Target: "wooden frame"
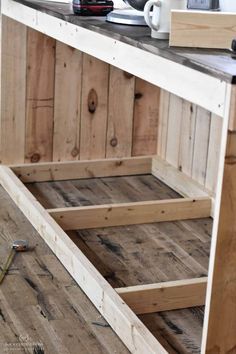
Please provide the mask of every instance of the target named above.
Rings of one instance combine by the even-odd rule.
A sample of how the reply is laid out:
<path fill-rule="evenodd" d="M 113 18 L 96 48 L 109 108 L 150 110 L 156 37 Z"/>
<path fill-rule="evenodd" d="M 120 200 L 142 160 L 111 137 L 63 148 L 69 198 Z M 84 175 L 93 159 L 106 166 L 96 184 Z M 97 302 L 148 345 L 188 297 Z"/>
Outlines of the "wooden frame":
<path fill-rule="evenodd" d="M 120 225 L 125 225 L 149 222 L 209 217 L 211 212 L 211 199 L 204 190 L 197 189 L 200 195 L 193 199 L 193 191 L 190 186 L 193 181 L 186 176 L 188 183 L 188 192 L 184 191 L 185 197 L 161 201 L 151 201 L 87 207 L 80 207 L 46 210 L 33 196 L 25 186 L 23 182 L 43 181 L 82 178 L 86 178 L 151 173 L 153 164 L 163 170 L 163 161 L 148 157 L 136 158 L 102 160 L 38 164 L 11 166 L 0 166 L 0 183 L 62 263 L 132 353 L 153 353 L 167 354 L 166 350 L 153 336 L 135 314 L 139 314 L 204 305 L 205 301 L 207 278 L 181 280 L 177 281 L 116 289 L 112 288 L 63 230 L 67 230 Z M 191 198 L 186 198 L 186 194 L 191 194 Z M 179 174 L 178 169 L 174 173 Z"/>
<path fill-rule="evenodd" d="M 0 123 L 4 125 L 2 137 L 6 143 L 8 136 L 4 131 L 14 131 L 14 137 L 9 144 L 5 144 L 2 154 L 6 163 L 33 161 L 42 155 L 45 160 L 49 159 L 47 154 L 25 156 L 24 146 L 20 145 L 21 137 L 26 135 L 24 129 L 26 106 L 20 102 L 25 102 L 24 90 L 16 97 L 10 94 L 13 82 L 12 73 L 17 84 L 16 89 L 24 87 L 25 76 L 22 70 L 25 64 L 27 26 L 102 60 L 177 95 L 174 100 L 183 99 L 188 100 L 185 109 L 193 109 L 192 102 L 220 116 L 223 126 L 217 145 L 213 143 L 209 159 L 213 158 L 214 146 L 219 145 L 220 164 L 213 171 L 210 177 L 218 172 L 215 204 L 212 203 L 214 214 L 214 222 L 207 287 L 206 306 L 203 330 L 202 353 L 233 352 L 236 345 L 235 334 L 236 328 L 234 299 L 236 292 L 235 269 L 235 208 L 236 193 L 235 188 L 235 160 L 236 154 L 235 129 L 235 86 L 205 74 L 196 71 L 139 48 L 79 26 L 73 25 L 10 0 L 3 0 L 2 5 L 2 14 L 15 20 L 22 30 L 18 31 L 16 26 L 12 38 L 4 43 L 10 43 L 11 55 L 18 48 L 18 56 L 8 71 L 9 76 L 4 79 L 12 82 L 3 93 L 4 112 L 11 118 Z M 147 303 L 147 308 L 136 309 L 137 312 L 151 310 L 154 304 L 152 296 L 160 296 L 160 284 L 145 285 L 140 288 L 112 289 L 109 285 L 71 241 L 62 229 L 25 187 L 22 181 L 49 180 L 81 177 L 74 173 L 82 169 L 84 177 L 93 177 L 100 168 L 99 174 L 103 175 L 103 161 L 83 162 L 85 166 L 67 163 L 54 163 L 22 166 L 0 167 L 0 179 L 3 186 L 77 282 L 124 342 L 132 353 L 166 353 L 165 349 L 156 340 L 123 301 L 122 296 L 127 296 L 130 306 L 136 307 L 135 293 L 141 294 Z M 152 159 L 122 161 L 123 167 L 119 169 L 120 159 L 115 162 L 115 174 L 131 173 L 140 171 L 147 173 L 151 169 L 153 174 L 159 178 L 184 197 L 193 199 L 212 198 L 208 191 L 181 172 L 183 168 L 159 150 L 160 155 L 170 161 L 174 166 L 156 157 Z M 178 284 L 161 284 L 161 287 L 170 298 L 168 308 L 198 304 L 185 280 L 181 280 Z M 173 127 L 170 138 L 174 136 L 181 123 L 179 117 L 183 112 L 176 112 L 171 109 L 169 113 L 172 117 L 167 126 Z M 193 279 L 193 292 L 199 294 L 204 301 L 204 285 Z M 167 114 L 170 103 L 167 92 L 167 100 L 163 102 L 161 109 L 163 115 Z M 157 141 L 165 151 L 165 139 Z M 114 161 L 110 163 L 107 174 L 112 173 Z M 159 132 L 166 136 L 165 122 Z M 182 298 L 183 290 L 189 295 L 189 300 Z M 205 115 L 200 111 L 203 121 L 207 120 L 208 111 Z M 168 150 L 177 151 L 174 143 Z M 15 145 L 20 153 L 17 162 Z M 196 161 L 200 163 L 201 155 L 197 154 Z M 200 125 L 198 132 L 205 131 Z M 184 144 L 183 149 L 187 149 L 189 144 Z M 130 60 L 126 60 L 127 49 Z M 91 46 L 91 39 L 97 46 Z M 167 304 L 163 303 L 162 308 L 166 309 Z M 202 139 L 196 139 L 200 145 Z M 7 74 L 3 69 L 2 76 Z M 220 127 L 216 123 L 215 130 Z M 47 98 L 51 97 L 49 90 Z M 142 301 L 138 306 L 144 306 Z M 50 135 L 47 130 L 46 138 Z M 177 301 L 180 293 L 180 302 Z"/>

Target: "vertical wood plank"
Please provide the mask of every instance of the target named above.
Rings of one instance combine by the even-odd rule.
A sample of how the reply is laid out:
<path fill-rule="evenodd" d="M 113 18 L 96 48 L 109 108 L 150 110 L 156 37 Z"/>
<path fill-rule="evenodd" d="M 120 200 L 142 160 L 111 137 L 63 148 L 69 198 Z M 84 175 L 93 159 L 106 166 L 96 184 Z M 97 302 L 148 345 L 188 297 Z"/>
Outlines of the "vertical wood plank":
<path fill-rule="evenodd" d="M 159 87 L 153 85 L 143 80 L 136 78 L 135 85 L 135 99 L 134 112 L 133 131 L 132 152 L 132 156 L 149 155 L 156 154 L 157 148 L 157 131 L 159 111 L 160 93 Z"/>
<path fill-rule="evenodd" d="M 134 103 L 134 90 L 135 78 L 131 75 L 114 67 L 111 67 L 110 72 L 109 95 L 109 103 L 108 126 L 107 136 L 106 157 L 126 157 L 131 156 L 132 140 L 133 119 Z"/>
<path fill-rule="evenodd" d="M 55 80 L 55 93 L 54 116 L 53 156 L 53 161 L 73 160 L 78 159 L 79 153 L 80 116 L 81 94 L 82 55 L 81 52 L 60 42 L 56 41 L 56 57 Z"/>
<path fill-rule="evenodd" d="M 28 28 L 27 45 L 27 84 L 26 107 L 26 135 L 25 158 L 25 162 L 52 161 L 53 141 L 53 126 L 54 92 L 55 51 L 55 40 L 43 34 Z"/>
<path fill-rule="evenodd" d="M 196 116 L 196 111 L 197 107 L 189 102 L 184 100 L 183 107 L 181 127 L 180 151 L 179 154 L 179 169 L 184 173 L 190 176 L 192 171 L 193 154 L 195 134 Z"/>
<path fill-rule="evenodd" d="M 161 88 L 160 98 L 159 117 L 158 126 L 157 147 L 157 153 L 161 158 L 165 159 L 166 155 L 167 135 L 168 128 L 169 112 L 170 94 L 169 92 L 162 89 Z"/>
<path fill-rule="evenodd" d="M 169 163 L 178 168 L 179 158 L 180 145 L 181 125 L 183 109 L 183 100 L 177 96 L 175 95 L 171 95 L 170 99 L 169 108 L 169 116 L 168 127 L 167 138 L 166 159 Z"/>
<path fill-rule="evenodd" d="M 236 282 L 235 278 L 236 260 L 236 239 L 235 235 L 236 225 L 236 155 L 236 133 L 228 133 L 228 138 L 227 149 L 224 164 L 224 172 L 221 201 L 220 206 L 219 225 L 217 225 L 218 219 L 215 219 L 215 224 L 213 230 L 212 246 L 211 253 L 209 275 L 209 282 L 207 294 L 207 299 L 203 338 L 203 352 L 208 354 L 223 353 L 235 353 L 236 349 L 236 308 L 235 304 L 236 292 Z"/>
<path fill-rule="evenodd" d="M 194 145 L 194 149 L 192 169 L 192 175 L 193 179 L 200 183 L 200 184 L 205 185 L 206 173 L 208 153 L 208 149 L 210 129 L 211 113 L 200 107 L 197 107 L 196 122 L 196 128 Z"/>
<path fill-rule="evenodd" d="M 26 27 L 19 23 L 4 16 L 2 16 L 2 57 L 1 86 L 1 158 L 1 162 L 7 164 L 20 163 L 24 162 L 25 136 L 25 108 L 26 86 Z"/>
<path fill-rule="evenodd" d="M 97 59 L 84 53 L 83 58 L 82 98 L 81 115 L 81 126 L 80 149 L 80 159 L 104 158 L 105 156 L 106 141 L 107 119 L 108 91 L 109 69 L 109 65 Z"/>
<path fill-rule="evenodd" d="M 211 118 L 210 135 L 209 139 L 208 158 L 207 163 L 206 176 L 205 187 L 209 189 L 210 191 L 215 192 L 216 192 L 217 179 L 218 175 L 219 160 L 221 143 L 222 127 L 222 125 L 223 121 L 221 117 L 214 115 L 213 114 Z"/>

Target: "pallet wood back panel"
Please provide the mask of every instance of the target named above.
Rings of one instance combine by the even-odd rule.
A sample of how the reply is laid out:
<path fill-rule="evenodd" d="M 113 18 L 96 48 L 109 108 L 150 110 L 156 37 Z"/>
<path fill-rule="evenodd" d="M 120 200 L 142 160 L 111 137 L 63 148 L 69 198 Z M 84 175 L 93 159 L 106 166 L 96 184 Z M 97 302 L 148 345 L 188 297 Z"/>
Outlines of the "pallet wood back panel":
<path fill-rule="evenodd" d="M 158 130 L 158 155 L 201 184 L 214 193 L 216 188 L 217 174 L 219 159 L 219 152 L 221 140 L 222 120 L 221 118 L 212 114 L 204 109 L 163 91 L 161 95 L 160 110 Z"/>
<path fill-rule="evenodd" d="M 106 157 L 114 157 L 131 156 L 132 148 L 133 115 L 134 107 L 134 94 L 135 80 L 134 76 L 111 66 L 110 69 L 109 95 L 108 118 Z"/>
<path fill-rule="evenodd" d="M 43 34 L 27 28 L 12 20 L 2 17 L 7 23 L 7 30 L 3 34 L 2 82 L 3 86 L 2 95 L 3 101 L 1 119 L 1 162 L 8 164 L 27 162 L 56 161 L 113 157 L 122 157 L 157 154 L 210 190 L 215 191 L 222 121 L 203 109 L 129 74 L 52 39 Z M 14 49 L 12 42 L 14 36 Z"/>
<path fill-rule="evenodd" d="M 132 152 L 132 156 L 149 155 L 153 154 L 157 149 L 157 131 L 159 116 L 160 94 L 160 88 L 136 77 L 135 88 L 134 114 L 133 123 L 133 135 Z"/>
<path fill-rule="evenodd" d="M 1 109 L 1 132 L 0 136 L 1 148 L 1 163 L 20 163 L 24 162 L 25 146 L 25 104 L 26 94 L 25 90 L 26 86 L 26 27 L 19 23 L 14 21 L 2 15 L 3 26 L 2 41 L 2 69 L 1 74 L 4 84 L 1 90 L 1 100 L 2 104 Z"/>
<path fill-rule="evenodd" d="M 28 29 L 27 48 L 27 66 L 26 89 L 26 126 L 25 149 L 25 162 L 51 161 L 53 154 L 53 129 L 54 107 L 54 84 L 55 62 L 55 40 L 41 33 L 31 29 Z"/>
<path fill-rule="evenodd" d="M 83 63 L 82 86 L 81 118 L 80 150 L 80 159 L 104 158 L 106 154 L 106 136 L 107 126 L 108 104 L 108 91 L 109 69 L 109 65 L 97 59 L 86 54 L 83 54 Z"/>
<path fill-rule="evenodd" d="M 55 77 L 54 117 L 53 146 L 53 161 L 77 160 L 79 156 L 80 132 L 80 118 L 81 96 L 82 64 L 82 53 L 57 41 L 56 46 Z"/>

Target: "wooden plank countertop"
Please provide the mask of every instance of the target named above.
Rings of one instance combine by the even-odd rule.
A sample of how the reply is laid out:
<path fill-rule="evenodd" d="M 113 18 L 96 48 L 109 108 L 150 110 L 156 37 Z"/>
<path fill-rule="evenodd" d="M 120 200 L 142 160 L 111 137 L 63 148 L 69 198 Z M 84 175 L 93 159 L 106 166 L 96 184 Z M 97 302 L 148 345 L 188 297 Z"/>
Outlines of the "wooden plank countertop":
<path fill-rule="evenodd" d="M 126 43 L 175 62 L 209 75 L 232 84 L 236 84 L 236 55 L 230 51 L 218 50 L 175 48 L 169 48 L 168 41 L 152 39 L 150 36 L 150 29 L 147 27 L 119 25 L 106 22 L 105 17 L 85 17 L 75 16 L 73 13 L 72 6 L 69 4 L 53 3 L 53 4 L 41 1 L 30 0 L 14 0 L 35 9 L 79 26 L 99 33 L 120 41 Z"/>

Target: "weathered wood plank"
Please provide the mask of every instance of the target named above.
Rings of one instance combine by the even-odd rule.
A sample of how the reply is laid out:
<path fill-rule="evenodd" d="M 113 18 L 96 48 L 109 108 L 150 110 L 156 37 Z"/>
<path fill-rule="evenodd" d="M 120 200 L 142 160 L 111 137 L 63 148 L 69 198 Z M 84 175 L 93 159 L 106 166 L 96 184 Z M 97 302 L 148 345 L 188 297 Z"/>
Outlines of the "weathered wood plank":
<path fill-rule="evenodd" d="M 133 129 L 132 152 L 132 156 L 136 156 L 156 154 L 157 150 L 157 130 L 159 115 L 160 89 L 157 87 L 149 83 L 138 78 L 136 78 L 135 83 L 135 93 L 134 114 Z"/>
<path fill-rule="evenodd" d="M 183 101 L 180 97 L 173 95 L 170 96 L 169 106 L 168 129 L 167 133 L 166 150 L 166 161 L 168 162 L 175 167 L 178 168 L 179 158 L 180 145 L 181 137 L 181 124 L 183 112 Z"/>
<path fill-rule="evenodd" d="M 90 159 L 105 158 L 106 140 L 107 114 L 108 96 L 109 65 L 97 59 L 86 54 L 83 54 L 82 92 L 81 121 L 80 146 L 80 159 Z"/>
<path fill-rule="evenodd" d="M 111 66 L 110 70 L 109 93 L 108 121 L 107 134 L 106 157 L 126 157 L 131 156 L 133 123 L 134 99 L 134 93 L 135 77 L 115 67 Z"/>
<path fill-rule="evenodd" d="M 165 159 L 166 155 L 167 136 L 168 126 L 169 113 L 170 95 L 171 95 L 169 92 L 162 89 L 160 95 L 160 100 L 159 117 L 158 128 L 157 149 L 157 154 L 163 159 Z"/>
<path fill-rule="evenodd" d="M 188 199 L 183 198 L 157 201 L 147 201 L 128 203 L 90 206 L 84 206 L 52 209 L 48 209 L 49 213 L 64 230 L 70 230 L 85 229 L 105 227 L 126 225 L 130 225 L 180 220 L 200 218 L 209 217 L 211 210 L 211 200 L 208 198 L 202 197 L 204 198 Z"/>
<path fill-rule="evenodd" d="M 53 147 L 53 161 L 77 160 L 79 156 L 80 121 L 81 91 L 82 59 L 82 54 L 81 52 L 58 41 L 57 40 L 56 45 L 55 81 L 55 93 L 54 116 Z"/>
<path fill-rule="evenodd" d="M 113 176 L 144 174 L 151 172 L 152 157 L 131 157 L 133 158 L 113 159 L 92 160 L 82 161 L 60 162 L 44 163 L 32 164 L 14 165 L 10 166 L 16 175 L 24 182 L 36 182 L 60 180 L 64 180 L 84 178 L 104 177 Z"/>
<path fill-rule="evenodd" d="M 181 129 L 180 146 L 178 166 L 179 170 L 191 177 L 192 169 L 193 158 L 194 146 L 195 135 L 196 121 L 196 113 L 197 107 L 189 102 L 187 101 L 183 101 L 183 107 L 182 116 Z"/>
<path fill-rule="evenodd" d="M 140 314 L 158 312 L 205 305 L 205 301 L 207 278 L 203 277 L 204 278 L 182 280 L 158 283 L 156 284 L 140 285 L 115 289 L 117 292 L 128 305 L 136 314 Z"/>
<path fill-rule="evenodd" d="M 123 301 L 115 291 L 105 280 L 66 234 L 35 199 L 27 189 L 8 167 L 4 166 L 0 166 L 0 183 L 24 214 L 29 220 L 71 275 L 109 323 L 131 352 L 139 354 L 147 353 L 154 354 L 158 353 L 163 354 L 168 354 L 164 348 L 154 337 Z"/>
<path fill-rule="evenodd" d="M 204 186 L 205 184 L 207 164 L 208 150 L 209 143 L 210 127 L 211 117 L 211 113 L 200 107 L 197 107 L 196 120 L 196 129 L 195 134 L 194 147 L 192 167 L 192 178 L 202 185 Z"/>
<path fill-rule="evenodd" d="M 51 161 L 53 153 L 53 131 L 54 97 L 55 51 L 55 40 L 43 34 L 32 29 L 28 28 L 27 45 L 27 79 L 26 102 L 26 120 L 25 161 L 28 162 Z"/>
<path fill-rule="evenodd" d="M 169 164 L 165 161 L 158 157 L 152 158 L 152 174 L 159 179 L 172 188 L 181 195 L 187 197 L 192 197 L 190 198 L 198 197 L 209 196 L 210 192 L 205 189 L 205 188 L 195 181 L 190 177 L 180 171 L 176 168 Z"/>
<path fill-rule="evenodd" d="M 10 163 L 20 163 L 24 162 L 25 146 L 25 118 L 26 80 L 26 27 L 18 22 L 4 16 L 2 16 L 2 49 L 1 94 L 1 117 L 0 150 L 0 161 L 5 164 Z"/>

